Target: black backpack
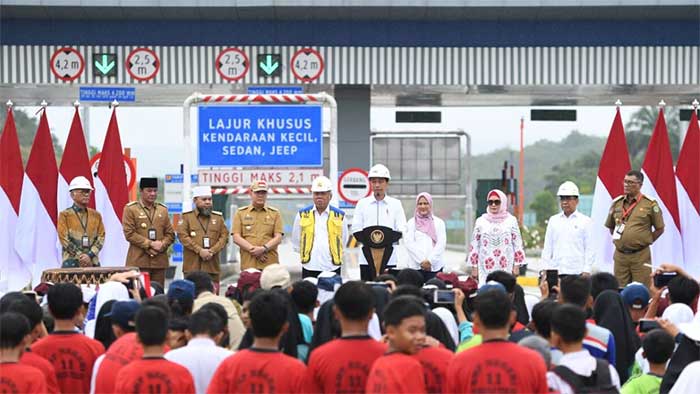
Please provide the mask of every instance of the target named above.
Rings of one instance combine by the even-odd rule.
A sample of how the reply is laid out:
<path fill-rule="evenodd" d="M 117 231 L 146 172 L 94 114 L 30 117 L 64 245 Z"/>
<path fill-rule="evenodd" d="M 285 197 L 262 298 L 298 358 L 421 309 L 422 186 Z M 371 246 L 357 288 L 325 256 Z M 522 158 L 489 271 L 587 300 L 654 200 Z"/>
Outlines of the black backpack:
<path fill-rule="evenodd" d="M 596 369 L 590 376 L 582 376 L 575 373 L 566 366 L 556 366 L 552 371 L 571 386 L 572 390 L 576 393 L 594 393 L 603 394 L 614 393 L 616 394 L 620 392 L 612 382 L 608 362 L 601 359 L 596 359 L 597 364 Z"/>

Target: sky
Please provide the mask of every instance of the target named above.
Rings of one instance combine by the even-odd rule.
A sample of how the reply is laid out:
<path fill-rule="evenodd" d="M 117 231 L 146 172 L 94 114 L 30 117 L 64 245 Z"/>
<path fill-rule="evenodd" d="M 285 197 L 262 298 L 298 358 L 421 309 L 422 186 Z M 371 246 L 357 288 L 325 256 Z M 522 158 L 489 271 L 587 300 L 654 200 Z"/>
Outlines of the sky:
<path fill-rule="evenodd" d="M 520 118 L 525 117 L 524 139 L 526 146 L 542 139 L 558 141 L 564 138 L 574 129 L 584 134 L 604 137 L 608 135 L 615 113 L 615 106 L 566 107 L 577 110 L 577 122 L 533 122 L 529 120 L 530 107 L 442 107 L 442 123 L 438 125 L 426 124 L 395 124 L 395 107 L 372 107 L 370 124 L 373 131 L 444 131 L 465 130 L 471 137 L 473 155 L 487 153 L 500 148 L 519 149 L 520 137 Z M 167 173 L 179 173 L 180 164 L 184 161 L 182 107 L 136 107 L 120 106 L 117 111 L 118 122 L 123 146 L 131 148 L 132 154 L 138 161 L 138 176 L 161 176 Z M 89 113 L 89 125 L 83 120 L 84 127 L 88 128 L 90 145 L 101 149 L 105 136 L 111 110 L 106 106 L 90 108 Z M 65 144 L 74 111 L 73 107 L 48 107 L 47 114 L 51 130 L 61 144 Z M 624 124 L 639 107 L 623 107 L 621 111 Z M 196 136 L 196 111 L 192 111 L 192 134 Z M 411 107 L 411 111 L 436 110 L 436 107 Z M 37 111 L 38 107 L 20 107 L 33 116 Z M 328 111 L 324 111 L 324 128 L 329 129 Z M 196 144 L 194 137 L 191 143 Z"/>

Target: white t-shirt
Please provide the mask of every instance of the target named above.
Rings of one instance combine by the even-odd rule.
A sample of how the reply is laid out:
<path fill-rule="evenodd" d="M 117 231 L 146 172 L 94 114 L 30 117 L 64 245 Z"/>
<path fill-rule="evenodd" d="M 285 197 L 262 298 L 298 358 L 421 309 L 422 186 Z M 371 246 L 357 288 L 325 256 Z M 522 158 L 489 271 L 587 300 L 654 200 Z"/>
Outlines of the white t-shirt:
<path fill-rule="evenodd" d="M 205 393 L 214 374 L 219 365 L 228 357 L 234 353 L 216 345 L 214 341 L 208 338 L 193 338 L 188 342 L 187 346 L 172 350 L 165 354 L 163 358 L 181 365 L 187 369 L 193 377 L 197 394 L 201 394 Z"/>

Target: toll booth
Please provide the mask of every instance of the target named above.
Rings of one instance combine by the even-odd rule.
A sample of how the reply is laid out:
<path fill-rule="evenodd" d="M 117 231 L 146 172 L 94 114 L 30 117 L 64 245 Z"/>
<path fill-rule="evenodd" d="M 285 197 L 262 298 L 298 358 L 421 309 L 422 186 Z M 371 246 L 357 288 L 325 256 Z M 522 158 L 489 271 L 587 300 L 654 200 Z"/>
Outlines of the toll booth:
<path fill-rule="evenodd" d="M 471 153 L 469 134 L 461 130 L 454 131 L 392 132 L 374 131 L 371 136 L 371 159 L 373 164 L 380 163 L 385 164 L 390 169 L 392 178 L 390 184 L 388 194 L 401 200 L 407 217 L 412 217 L 415 207 L 415 197 L 422 192 L 429 192 L 433 198 L 433 214 L 444 220 L 446 225 L 448 246 L 465 247 L 465 240 L 470 238 L 473 225 L 473 214 L 470 167 Z"/>

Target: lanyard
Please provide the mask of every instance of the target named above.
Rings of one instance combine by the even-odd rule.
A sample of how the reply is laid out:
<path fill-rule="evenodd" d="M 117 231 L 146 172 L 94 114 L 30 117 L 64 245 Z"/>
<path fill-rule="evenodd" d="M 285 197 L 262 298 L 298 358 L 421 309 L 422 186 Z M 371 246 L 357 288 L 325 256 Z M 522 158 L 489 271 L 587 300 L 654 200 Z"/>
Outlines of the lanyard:
<path fill-rule="evenodd" d="M 208 227 L 209 223 L 208 222 L 206 228 L 199 219 L 198 215 L 196 218 L 196 219 L 198 223 L 199 223 L 201 227 L 204 231 L 204 235 L 206 236 L 208 231 Z"/>
<path fill-rule="evenodd" d="M 76 210 L 74 208 L 74 211 L 84 231 L 84 235 L 87 235 L 87 228 L 89 220 L 89 214 L 86 208 L 85 212 L 86 214 L 86 219 L 84 224 L 80 216 Z"/>
<path fill-rule="evenodd" d="M 631 212 L 636 206 L 643 196 L 641 195 L 643 194 L 639 194 L 638 197 L 633 204 L 630 205 L 626 211 L 623 207 L 623 214 L 621 219 L 624 223 L 625 222 L 627 218 L 631 213 Z M 624 205 L 624 200 L 623 203 Z"/>
<path fill-rule="evenodd" d="M 148 219 L 151 226 L 152 228 L 153 226 L 153 218 L 155 214 L 157 208 L 154 204 L 154 212 L 149 216 L 147 211 L 143 205 L 141 204 L 140 203 L 141 208 L 145 215 Z"/>

